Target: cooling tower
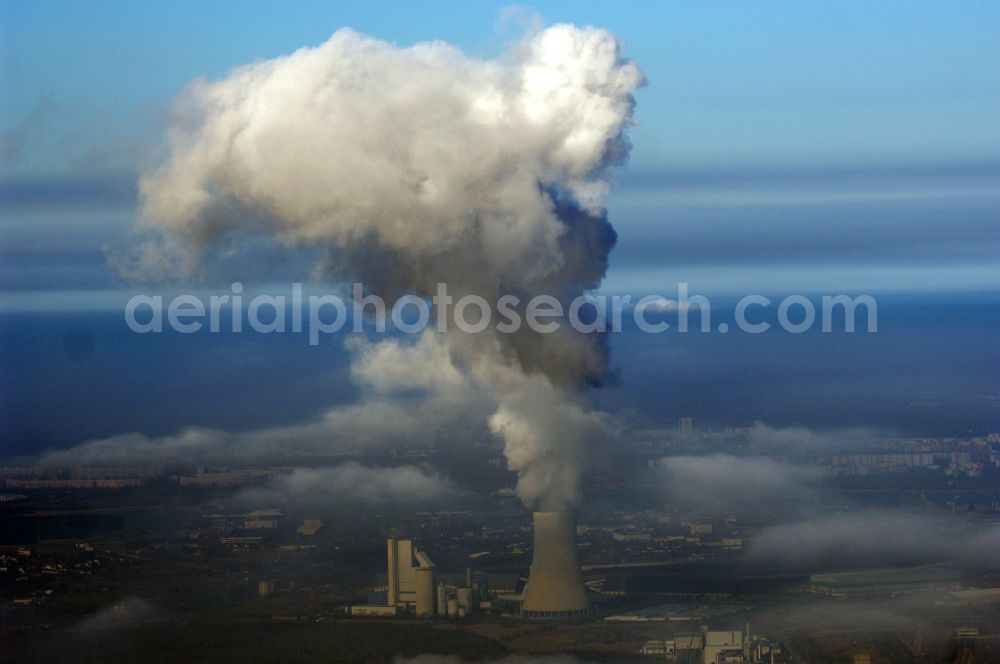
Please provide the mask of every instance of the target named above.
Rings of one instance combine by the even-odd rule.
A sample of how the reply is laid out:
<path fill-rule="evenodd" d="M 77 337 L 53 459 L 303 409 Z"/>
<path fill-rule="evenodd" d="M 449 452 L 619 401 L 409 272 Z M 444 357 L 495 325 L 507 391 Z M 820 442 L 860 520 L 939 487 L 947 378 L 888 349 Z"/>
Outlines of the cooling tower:
<path fill-rule="evenodd" d="M 533 558 L 528 581 L 523 593 L 522 616 L 528 618 L 571 618 L 589 614 L 592 609 L 582 581 L 576 546 L 576 526 L 574 512 L 537 512 L 533 513 L 534 531 L 534 541 Z"/>

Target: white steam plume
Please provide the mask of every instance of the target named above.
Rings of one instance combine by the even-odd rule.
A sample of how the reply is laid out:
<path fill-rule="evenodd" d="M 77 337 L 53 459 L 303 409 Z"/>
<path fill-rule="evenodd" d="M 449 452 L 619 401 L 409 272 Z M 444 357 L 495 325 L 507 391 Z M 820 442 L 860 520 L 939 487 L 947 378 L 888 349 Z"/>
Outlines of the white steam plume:
<path fill-rule="evenodd" d="M 634 91 L 644 83 L 640 70 L 621 55 L 619 42 L 606 30 L 558 25 L 537 32 L 500 59 L 480 61 L 438 41 L 401 48 L 343 29 L 320 46 L 236 69 L 221 81 L 192 83 L 179 105 L 166 160 L 142 179 L 142 226 L 160 234 L 136 256 L 138 270 L 197 272 L 216 256 L 249 239 L 315 251 L 319 274 L 358 281 L 390 301 L 404 294 L 432 295 L 445 282 L 454 296 L 477 294 L 494 303 L 502 294 L 515 294 L 524 302 L 535 294 L 548 293 L 566 302 L 601 283 L 616 237 L 602 206 L 610 184 L 605 170 L 624 161 L 630 147 L 623 133 L 631 121 Z M 540 501 L 550 509 L 574 499 L 588 439 L 599 434 L 601 417 L 587 412 L 575 390 L 600 382 L 607 371 L 607 351 L 599 335 L 540 334 L 523 327 L 519 333 L 502 333 L 493 328 L 472 336 L 451 331 L 445 343 L 454 364 L 499 405 L 490 425 L 504 439 L 511 466 L 519 471 L 521 497 L 530 505 Z"/>

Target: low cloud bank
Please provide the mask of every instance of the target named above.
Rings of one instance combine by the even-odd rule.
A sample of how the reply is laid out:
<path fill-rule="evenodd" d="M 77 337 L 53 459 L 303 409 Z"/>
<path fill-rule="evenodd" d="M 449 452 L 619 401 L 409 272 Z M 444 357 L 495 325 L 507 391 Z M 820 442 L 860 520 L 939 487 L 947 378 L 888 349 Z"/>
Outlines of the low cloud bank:
<path fill-rule="evenodd" d="M 672 502 L 677 505 L 709 511 L 726 511 L 734 509 L 765 509 L 799 503 L 807 499 L 810 493 L 804 473 L 797 467 L 765 457 L 741 457 L 723 454 L 705 456 L 679 456 L 663 458 L 657 462 Z"/>
<path fill-rule="evenodd" d="M 318 510 L 335 509 L 340 512 L 350 508 L 367 508 L 378 509 L 400 507 L 411 509 L 438 508 L 458 503 L 466 498 L 465 492 L 450 480 L 433 471 L 410 465 L 393 467 L 371 467 L 352 462 L 333 467 L 317 468 L 296 468 L 291 473 L 272 477 L 262 486 L 243 490 L 232 499 L 232 503 L 249 508 L 277 504 Z"/>
<path fill-rule="evenodd" d="M 939 560 L 953 560 L 1000 567 L 996 552 L 1000 550 L 1000 526 L 974 530 L 964 521 L 937 516 L 891 511 L 870 510 L 829 516 L 767 528 L 754 538 L 749 549 L 751 559 L 781 562 L 791 566 L 811 569 L 826 566 L 917 564 Z"/>
<path fill-rule="evenodd" d="M 762 451 L 769 451 L 789 453 L 846 452 L 865 447 L 878 440 L 891 437 L 891 432 L 869 427 L 857 427 L 830 429 L 815 429 L 797 426 L 785 427 L 775 427 L 757 420 L 749 429 L 748 442 Z"/>
<path fill-rule="evenodd" d="M 755 626 L 762 629 L 815 631 L 829 628 L 859 630 L 885 630 L 918 629 L 926 627 L 928 622 L 933 622 L 936 616 L 950 609 L 941 606 L 939 593 L 918 593 L 883 601 L 866 600 L 862 601 L 847 600 L 831 602 L 818 599 L 792 601 L 762 610 L 755 619 Z"/>
<path fill-rule="evenodd" d="M 97 635 L 124 628 L 161 617 L 162 613 L 160 609 L 150 602 L 141 598 L 131 597 L 126 598 L 100 609 L 86 617 L 75 626 L 74 631 L 81 635 Z"/>
<path fill-rule="evenodd" d="M 154 436 L 133 432 L 85 442 L 69 449 L 48 452 L 39 458 L 39 464 L 60 467 L 113 464 L 189 464 L 213 461 L 231 463 L 259 459 L 360 452 L 373 449 L 395 449 L 432 444 L 445 438 L 459 442 L 481 438 L 488 429 L 487 421 L 495 405 L 457 370 L 441 341 L 431 334 L 412 342 L 393 340 L 375 344 L 359 338 L 350 339 L 346 347 L 352 357 L 351 377 L 363 396 L 359 403 L 335 406 L 310 421 L 238 432 L 192 426 L 170 435 Z"/>

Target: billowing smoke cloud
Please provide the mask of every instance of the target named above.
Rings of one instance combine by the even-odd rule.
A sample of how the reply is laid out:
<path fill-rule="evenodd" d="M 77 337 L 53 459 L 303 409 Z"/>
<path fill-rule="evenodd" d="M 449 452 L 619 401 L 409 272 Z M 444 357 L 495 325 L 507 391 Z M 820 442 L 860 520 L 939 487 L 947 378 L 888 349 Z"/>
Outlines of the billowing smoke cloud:
<path fill-rule="evenodd" d="M 517 493 L 527 505 L 546 511 L 562 509 L 579 501 L 579 481 L 591 449 L 599 444 L 606 431 L 606 418 L 600 413 L 585 410 L 577 403 L 559 392 L 541 375 L 529 376 L 507 371 L 508 375 L 502 383 L 499 397 L 500 407 L 489 421 L 491 430 L 505 440 L 504 452 L 510 469 L 518 473 Z"/>
<path fill-rule="evenodd" d="M 142 226 L 160 236 L 140 252 L 133 267 L 147 274 L 195 273 L 260 238 L 283 247 L 311 249 L 316 257 L 315 271 L 323 277 L 358 280 L 390 301 L 410 292 L 430 297 L 443 282 L 455 298 L 474 293 L 493 303 L 505 293 L 527 300 L 535 294 L 550 294 L 565 303 L 601 282 L 616 238 L 602 205 L 609 188 L 607 168 L 624 162 L 630 147 L 623 133 L 631 121 L 634 91 L 644 82 L 640 70 L 622 56 L 616 38 L 605 30 L 559 25 L 536 32 L 499 60 L 473 59 L 441 41 L 400 48 L 344 29 L 320 46 L 236 69 L 221 81 L 192 83 L 179 105 L 166 159 L 141 180 Z M 501 332 L 494 327 L 473 336 L 450 331 L 444 343 L 456 368 L 498 405 L 490 427 L 503 438 L 510 465 L 520 472 L 519 493 L 526 503 L 553 509 L 575 500 L 587 444 L 599 434 L 600 417 L 587 412 L 577 389 L 603 381 L 609 365 L 602 337 L 568 332 L 541 334 L 522 325 L 517 333 Z"/>

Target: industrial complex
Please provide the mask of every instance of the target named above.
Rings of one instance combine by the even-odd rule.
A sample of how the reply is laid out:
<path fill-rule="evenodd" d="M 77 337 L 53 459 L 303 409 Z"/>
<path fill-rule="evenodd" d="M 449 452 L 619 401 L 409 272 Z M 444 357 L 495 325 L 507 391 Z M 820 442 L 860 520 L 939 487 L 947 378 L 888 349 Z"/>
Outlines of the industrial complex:
<path fill-rule="evenodd" d="M 486 575 L 477 575 L 475 579 L 471 570 L 466 570 L 465 584 L 449 584 L 438 577 L 436 567 L 428 555 L 410 540 L 390 536 L 387 541 L 387 562 L 386 585 L 370 594 L 368 603 L 349 607 L 353 616 L 388 616 L 411 615 L 418 618 L 463 617 L 480 608 L 532 619 L 567 619 L 588 616 L 593 609 L 583 582 L 577 553 L 575 513 L 565 512 L 534 512 L 533 557 L 529 577 L 522 594 L 489 592 Z"/>

